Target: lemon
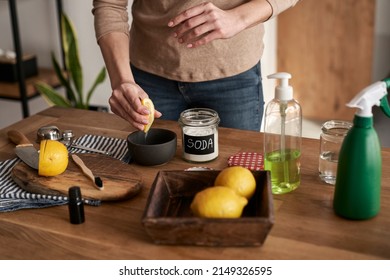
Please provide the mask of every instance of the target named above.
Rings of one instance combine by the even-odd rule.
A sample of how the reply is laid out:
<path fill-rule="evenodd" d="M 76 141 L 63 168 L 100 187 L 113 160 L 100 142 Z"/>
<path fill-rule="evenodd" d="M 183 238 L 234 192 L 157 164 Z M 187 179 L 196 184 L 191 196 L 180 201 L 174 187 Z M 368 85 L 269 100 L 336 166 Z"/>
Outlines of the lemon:
<path fill-rule="evenodd" d="M 147 107 L 150 113 L 148 116 L 148 124 L 144 126 L 144 127 L 143 131 L 146 133 L 148 132 L 154 121 L 154 116 L 155 110 L 154 105 L 151 99 L 147 98 L 143 98 L 141 102 L 142 104 L 143 105 Z"/>
<path fill-rule="evenodd" d="M 228 167 L 222 170 L 217 176 L 215 180 L 214 185 L 225 186 L 233 189 L 240 195 L 248 199 L 250 199 L 254 193 L 256 189 L 256 181 L 254 176 L 250 170 L 244 167 L 240 166 L 231 166 L 233 167 Z"/>
<path fill-rule="evenodd" d="M 59 141 L 51 140 L 42 140 L 40 143 L 39 164 L 38 169 L 38 174 L 42 176 L 55 176 L 63 173 L 66 169 L 68 165 L 68 151 L 65 145 Z"/>
<path fill-rule="evenodd" d="M 221 186 L 215 186 L 204 189 L 196 194 L 190 206 L 191 209 L 194 214 L 199 217 L 210 218 L 239 218 L 242 214 L 243 210 L 245 206 L 248 202 L 246 198 L 240 196 L 233 190 L 227 187 Z"/>

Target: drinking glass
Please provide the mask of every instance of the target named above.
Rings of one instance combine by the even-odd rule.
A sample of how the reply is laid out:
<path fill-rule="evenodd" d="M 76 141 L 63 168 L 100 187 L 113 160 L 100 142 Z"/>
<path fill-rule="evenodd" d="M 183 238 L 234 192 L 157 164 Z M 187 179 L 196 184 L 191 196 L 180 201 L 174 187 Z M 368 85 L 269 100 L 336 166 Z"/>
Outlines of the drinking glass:
<path fill-rule="evenodd" d="M 352 126 L 351 122 L 339 120 L 331 120 L 324 123 L 321 128 L 322 131 L 320 137 L 319 165 L 319 176 L 321 180 L 329 184 L 334 185 L 336 181 L 338 159 L 341 146 L 343 141 L 349 130 Z"/>

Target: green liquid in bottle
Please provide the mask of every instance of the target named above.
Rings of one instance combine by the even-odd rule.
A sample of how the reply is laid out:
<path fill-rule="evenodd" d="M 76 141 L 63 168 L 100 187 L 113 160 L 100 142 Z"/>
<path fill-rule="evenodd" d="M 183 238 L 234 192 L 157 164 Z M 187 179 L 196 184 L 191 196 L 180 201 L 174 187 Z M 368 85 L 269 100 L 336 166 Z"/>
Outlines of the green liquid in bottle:
<path fill-rule="evenodd" d="M 266 154 L 264 164 L 265 164 L 264 169 L 271 171 L 272 194 L 282 194 L 287 193 L 294 190 L 299 186 L 300 182 L 300 156 L 301 154 L 299 150 L 290 150 L 286 149 L 282 154 L 280 150 Z"/>

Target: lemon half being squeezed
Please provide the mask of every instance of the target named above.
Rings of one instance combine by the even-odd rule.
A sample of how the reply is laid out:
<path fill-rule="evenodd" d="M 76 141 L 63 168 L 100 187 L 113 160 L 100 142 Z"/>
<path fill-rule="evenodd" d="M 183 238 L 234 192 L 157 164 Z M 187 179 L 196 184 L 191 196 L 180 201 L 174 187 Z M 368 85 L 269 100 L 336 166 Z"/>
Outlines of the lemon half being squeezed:
<path fill-rule="evenodd" d="M 149 112 L 148 119 L 148 124 L 145 125 L 143 130 L 146 134 L 148 132 L 152 125 L 154 121 L 154 117 L 155 111 L 154 105 L 151 99 L 147 98 L 145 98 L 141 100 L 141 104 L 147 107 L 150 113 Z"/>

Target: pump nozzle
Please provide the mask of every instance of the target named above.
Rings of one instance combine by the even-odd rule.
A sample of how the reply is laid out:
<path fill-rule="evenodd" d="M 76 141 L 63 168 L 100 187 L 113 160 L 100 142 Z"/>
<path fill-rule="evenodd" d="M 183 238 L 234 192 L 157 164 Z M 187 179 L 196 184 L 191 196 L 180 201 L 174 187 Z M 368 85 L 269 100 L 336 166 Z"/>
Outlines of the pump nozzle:
<path fill-rule="evenodd" d="M 287 101 L 292 99 L 293 97 L 293 90 L 288 81 L 292 77 L 290 73 L 284 72 L 279 72 L 267 76 L 267 78 L 272 79 L 280 79 L 280 83 L 275 89 L 275 98 L 276 98 L 282 101 Z"/>
<path fill-rule="evenodd" d="M 365 88 L 352 99 L 347 105 L 348 107 L 357 108 L 358 110 L 356 115 L 363 117 L 372 117 L 372 107 L 375 105 L 380 106 L 386 115 L 390 116 L 390 110 L 389 105 L 386 98 L 387 94 L 387 82 L 383 81 L 379 81 Z"/>

